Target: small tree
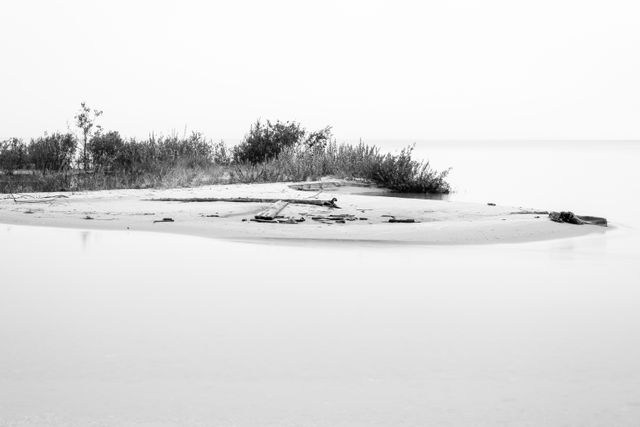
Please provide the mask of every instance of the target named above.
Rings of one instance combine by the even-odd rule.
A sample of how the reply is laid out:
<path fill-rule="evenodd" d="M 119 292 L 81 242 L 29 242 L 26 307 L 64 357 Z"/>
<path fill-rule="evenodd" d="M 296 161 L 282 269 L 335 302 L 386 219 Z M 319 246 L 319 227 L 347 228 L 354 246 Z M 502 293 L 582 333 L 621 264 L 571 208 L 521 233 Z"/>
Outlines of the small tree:
<path fill-rule="evenodd" d="M 87 170 L 88 166 L 87 143 L 91 135 L 94 128 L 96 129 L 95 133 L 99 133 L 101 129 L 101 126 L 96 124 L 97 119 L 103 114 L 103 111 L 90 109 L 83 101 L 80 109 L 74 117 L 76 121 L 76 126 L 82 131 L 83 139 L 83 143 L 82 162 L 84 170 Z"/>

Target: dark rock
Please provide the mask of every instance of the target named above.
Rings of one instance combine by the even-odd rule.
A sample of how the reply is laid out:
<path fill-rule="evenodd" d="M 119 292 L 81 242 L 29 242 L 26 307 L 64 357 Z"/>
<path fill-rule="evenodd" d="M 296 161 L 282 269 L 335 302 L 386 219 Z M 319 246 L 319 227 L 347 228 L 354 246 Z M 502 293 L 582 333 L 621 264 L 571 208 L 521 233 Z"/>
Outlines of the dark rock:
<path fill-rule="evenodd" d="M 549 217 L 553 222 L 568 223 L 578 225 L 597 225 L 606 227 L 608 225 L 606 218 L 590 216 L 579 216 L 570 211 L 562 211 L 560 212 L 550 212 Z"/>

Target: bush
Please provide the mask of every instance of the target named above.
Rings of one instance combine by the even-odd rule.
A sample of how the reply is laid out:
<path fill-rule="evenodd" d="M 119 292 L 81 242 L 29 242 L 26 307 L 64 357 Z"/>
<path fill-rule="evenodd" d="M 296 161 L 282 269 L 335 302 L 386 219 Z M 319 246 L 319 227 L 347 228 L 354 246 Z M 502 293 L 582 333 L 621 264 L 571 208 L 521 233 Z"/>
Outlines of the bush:
<path fill-rule="evenodd" d="M 331 142 L 323 146 L 301 146 L 284 149 L 279 156 L 261 164 L 242 168 L 237 166 L 235 179 L 246 182 L 304 181 L 330 175 L 341 178 L 369 180 L 378 185 L 399 192 L 424 193 L 448 193 L 450 189 L 446 180 L 449 170 L 439 172 L 432 169 L 428 162 L 422 162 L 412 159 L 413 146 L 405 148 L 398 154 L 381 154 L 378 147 L 361 143 L 354 145 Z"/>
<path fill-rule="evenodd" d="M 27 151 L 27 145 L 21 140 L 17 138 L 11 138 L 11 139 L 0 142 L 0 170 L 10 172 L 10 173 L 16 170 L 25 169 L 27 168 L 29 163 Z"/>
<path fill-rule="evenodd" d="M 104 134 L 99 134 L 92 137 L 87 145 L 88 156 L 92 163 L 94 169 L 103 171 L 110 170 L 113 168 L 117 158 L 122 155 L 122 150 L 125 144 L 125 143 L 118 132 L 111 131 Z"/>
<path fill-rule="evenodd" d="M 449 172 L 449 170 L 438 172 L 431 169 L 428 162 L 423 163 L 412 159 L 413 145 L 404 149 L 397 155 L 387 154 L 376 163 L 370 172 L 369 178 L 375 182 L 385 187 L 399 192 L 412 193 L 448 193 L 450 189 L 448 184 L 445 179 Z"/>
<path fill-rule="evenodd" d="M 223 141 L 218 142 L 212 145 L 212 160 L 214 164 L 220 165 L 227 166 L 231 164 L 233 160 L 233 152 L 227 146 Z"/>
<path fill-rule="evenodd" d="M 49 172 L 58 172 L 70 170 L 77 145 L 77 140 L 75 136 L 69 133 L 64 134 L 55 133 L 52 135 L 41 137 L 31 141 L 28 147 L 28 156 L 30 161 L 36 169 L 44 173 Z"/>
<path fill-rule="evenodd" d="M 398 192 L 433 193 L 448 193 L 450 188 L 446 180 L 448 170 L 440 172 L 433 170 L 427 162 L 412 159 L 413 146 L 405 148 L 398 154 L 383 154 L 378 147 L 364 144 L 338 144 L 332 139 L 329 127 L 310 133 L 296 122 L 261 122 L 257 121 L 239 145 L 230 149 L 222 142 L 213 144 L 197 132 L 183 139 L 176 136 L 164 137 L 151 136 L 143 140 L 124 140 L 118 132 L 97 133 L 87 143 L 87 155 L 94 171 L 77 171 L 85 162 L 83 157 L 72 172 L 72 162 L 76 152 L 77 140 L 73 135 L 57 133 L 32 140 L 27 144 L 17 138 L 0 142 L 0 169 L 11 172 L 20 169 L 36 169 L 41 173 L 5 174 L 0 182 L 0 191 L 30 191 L 168 187 L 241 182 L 303 181 L 328 176 L 350 179 L 364 179 Z"/>
<path fill-rule="evenodd" d="M 323 146 L 331 139 L 331 128 L 327 127 L 319 131 L 308 133 L 299 123 L 293 122 L 282 122 L 278 121 L 274 123 L 267 121 L 265 126 L 259 120 L 253 125 L 252 125 L 249 132 L 241 143 L 234 148 L 234 160 L 241 163 L 246 162 L 253 164 L 253 165 L 276 158 L 284 149 L 295 147 L 304 146 L 308 147 Z"/>

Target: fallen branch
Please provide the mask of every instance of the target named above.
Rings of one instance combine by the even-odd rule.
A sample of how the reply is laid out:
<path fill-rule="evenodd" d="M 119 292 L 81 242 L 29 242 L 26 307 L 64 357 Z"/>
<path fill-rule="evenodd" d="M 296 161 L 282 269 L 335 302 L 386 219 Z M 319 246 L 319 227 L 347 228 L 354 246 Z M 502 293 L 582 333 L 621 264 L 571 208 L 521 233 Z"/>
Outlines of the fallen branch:
<path fill-rule="evenodd" d="M 411 218 L 392 218 L 387 221 L 390 223 L 414 223 L 416 222 L 415 219 Z"/>
<path fill-rule="evenodd" d="M 513 215 L 520 214 L 529 214 L 544 215 L 548 215 L 549 213 L 548 211 L 544 211 L 526 210 L 523 210 L 519 211 L 511 212 L 509 213 Z"/>
<path fill-rule="evenodd" d="M 143 199 L 146 201 L 173 202 L 238 202 L 261 203 L 275 203 L 279 201 L 294 204 L 303 204 L 329 207 L 334 208 L 340 208 L 334 203 L 338 200 L 334 198 L 330 200 L 310 199 L 285 199 L 263 198 L 154 198 L 150 199 Z"/>
<path fill-rule="evenodd" d="M 68 198 L 68 196 L 62 195 L 56 195 L 40 197 L 36 197 L 28 195 L 18 195 L 22 198 L 18 198 L 12 193 L 10 193 L 10 198 L 12 198 L 15 203 L 47 203 L 56 201 L 58 199 L 64 198 Z M 30 199 L 24 200 L 23 197 L 31 197 Z"/>

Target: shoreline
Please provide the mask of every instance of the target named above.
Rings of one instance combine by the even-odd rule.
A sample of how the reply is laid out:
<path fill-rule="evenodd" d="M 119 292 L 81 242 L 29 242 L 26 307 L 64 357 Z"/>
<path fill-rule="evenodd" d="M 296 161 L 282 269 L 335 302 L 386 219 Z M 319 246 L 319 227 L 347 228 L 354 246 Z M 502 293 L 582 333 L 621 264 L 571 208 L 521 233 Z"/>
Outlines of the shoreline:
<path fill-rule="evenodd" d="M 322 181 L 319 191 L 300 190 L 300 185 L 309 183 L 280 183 L 217 185 L 192 188 L 106 190 L 90 192 L 16 194 L 17 203 L 8 194 L 0 202 L 0 223 L 10 225 L 43 226 L 62 228 L 159 232 L 238 241 L 283 242 L 323 242 L 330 243 L 347 242 L 363 244 L 460 245 L 530 242 L 575 237 L 595 233 L 604 233 L 606 228 L 597 226 L 564 224 L 552 222 L 545 215 L 517 214 L 522 208 L 428 199 L 381 197 L 374 191 L 364 196 L 362 185 L 352 186 L 348 181 Z M 304 222 L 289 224 L 254 223 L 249 220 L 270 204 L 263 203 L 205 202 L 194 203 L 149 201 L 148 198 L 181 198 L 210 197 L 260 197 L 274 199 L 336 199 L 340 209 L 316 206 L 289 204 L 282 213 L 288 217 L 305 218 Z M 318 222 L 310 218 L 337 213 L 356 216 L 358 220 L 341 223 Z M 401 218 L 415 219 L 416 223 L 388 223 L 389 215 Z M 163 218 L 172 218 L 173 222 L 153 223 Z"/>

